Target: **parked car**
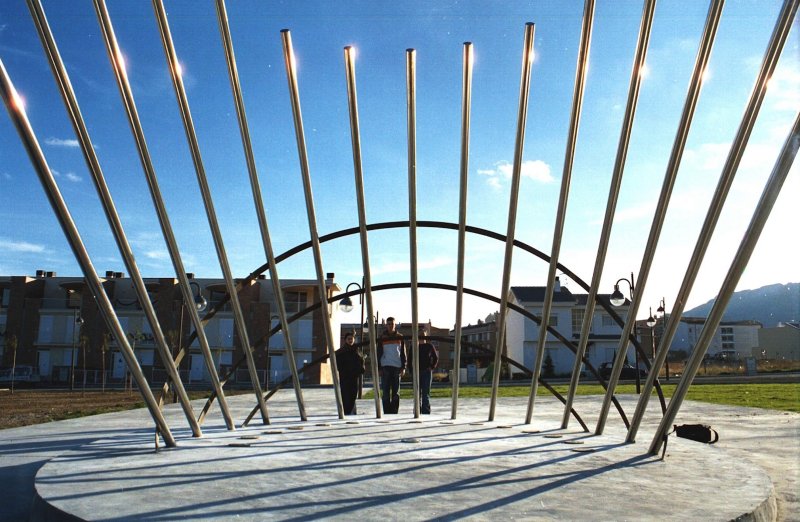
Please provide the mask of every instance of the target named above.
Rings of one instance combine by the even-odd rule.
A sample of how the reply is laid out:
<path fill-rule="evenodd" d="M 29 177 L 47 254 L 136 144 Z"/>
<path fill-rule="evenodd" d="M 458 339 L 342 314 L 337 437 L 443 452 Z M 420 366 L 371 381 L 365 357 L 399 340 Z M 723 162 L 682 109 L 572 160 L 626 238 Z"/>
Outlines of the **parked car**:
<path fill-rule="evenodd" d="M 632 380 L 636 379 L 637 373 L 637 368 L 626 363 L 621 370 L 620 377 L 621 380 Z M 612 362 L 604 362 L 599 366 L 598 371 L 601 377 L 606 381 L 610 377 L 613 364 Z M 646 370 L 639 368 L 638 373 L 640 378 L 646 378 L 647 374 Z"/>

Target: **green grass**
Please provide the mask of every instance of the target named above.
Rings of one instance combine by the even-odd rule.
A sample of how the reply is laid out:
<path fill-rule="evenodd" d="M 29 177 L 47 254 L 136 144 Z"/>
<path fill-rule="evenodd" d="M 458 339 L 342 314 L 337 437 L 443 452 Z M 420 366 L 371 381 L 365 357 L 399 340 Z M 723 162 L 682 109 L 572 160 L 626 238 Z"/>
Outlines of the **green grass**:
<path fill-rule="evenodd" d="M 743 383 L 741 384 L 697 384 L 692 386 L 687 395 L 688 400 L 728 405 L 764 408 L 800 413 L 800 383 L 774 384 L 761 384 Z M 492 389 L 487 386 L 461 386 L 459 390 L 459 398 L 490 398 Z M 498 389 L 498 397 L 528 397 L 530 392 L 530 386 L 503 386 Z M 606 391 L 598 384 L 586 384 L 578 386 L 577 395 L 603 395 Z M 431 392 L 432 398 L 450 398 L 452 389 L 448 387 L 434 387 Z M 635 384 L 624 384 L 617 387 L 616 395 L 635 394 Z M 674 393 L 675 384 L 662 384 L 663 393 L 668 399 Z M 400 392 L 401 398 L 412 399 L 412 388 L 403 387 Z M 567 395 L 568 385 L 557 385 L 553 388 L 563 395 Z M 547 390 L 540 386 L 538 394 L 550 394 Z M 364 393 L 364 398 L 372 398 L 372 392 Z"/>

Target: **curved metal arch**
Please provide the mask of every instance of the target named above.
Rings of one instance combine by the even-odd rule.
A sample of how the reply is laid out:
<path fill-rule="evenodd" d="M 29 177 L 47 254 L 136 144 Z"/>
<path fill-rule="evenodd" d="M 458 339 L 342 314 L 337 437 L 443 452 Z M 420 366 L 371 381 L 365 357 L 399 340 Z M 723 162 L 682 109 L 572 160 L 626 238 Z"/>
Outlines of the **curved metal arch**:
<path fill-rule="evenodd" d="M 366 225 L 368 231 L 382 230 L 409 227 L 409 221 L 389 221 Z M 417 221 L 417 227 L 451 230 L 458 231 L 459 224 L 441 221 Z M 505 235 L 484 228 L 467 225 L 466 230 L 471 233 L 505 242 Z M 360 233 L 358 227 L 352 227 L 320 236 L 320 243 Z M 296 246 L 275 257 L 275 262 L 279 263 L 311 247 L 313 242 L 307 241 Z M 539 258 L 546 262 L 550 263 L 550 256 L 526 243 L 515 239 L 514 246 Z M 237 283 L 236 288 L 237 292 L 264 272 L 269 269 L 269 263 L 265 263 Z M 624 322 L 609 303 L 598 295 L 595 300 L 619 326 L 624 326 Z M 562 263 L 558 263 L 557 268 L 585 290 L 589 292 L 590 286 Z M 225 305 L 229 298 L 227 293 L 202 319 L 204 325 Z M 635 335 L 629 335 L 630 341 L 641 355 L 646 367 L 650 370 L 650 362 Z M 548 331 L 576 354 L 577 349 L 574 344 L 549 326 Z M 499 303 L 497 298 L 479 291 L 464 289 L 465 293 Z M 515 305 L 508 306 L 540 325 L 542 320 Z M 453 290 L 454 286 L 432 283 L 420 283 L 418 287 Z M 327 301 L 331 303 L 343 298 L 360 294 L 364 291 L 356 290 L 339 294 Z M 319 307 L 319 302 L 290 317 L 289 323 Z M 373 290 L 385 290 L 395 288 L 404 288 L 403 283 L 372 286 Z M 656 381 L 656 389 L 662 408 L 662 412 L 666 410 L 666 404 L 660 384 Z M 201 423 L 216 395 L 213 391 L 200 415 Z M 605 388 L 605 383 L 590 363 L 583 358 L 584 362 Z M 629 422 L 615 397 L 613 401 L 627 427 Z M 221 380 L 223 385 L 239 365 L 238 361 Z M 197 332 L 192 332 L 185 346 L 190 346 Z M 265 338 L 253 343 L 254 348 L 260 348 Z M 185 348 L 182 348 L 175 360 L 183 359 Z M 162 397 L 166 394 L 169 383 L 165 383 L 162 392 Z M 266 339 L 278 331 L 277 326 L 267 335 Z"/>
<path fill-rule="evenodd" d="M 317 302 L 292 315 L 288 320 L 290 324 L 296 320 L 320 308 L 321 302 Z M 573 343 L 552 327 L 548 326 L 548 331 L 574 353 L 578 349 Z M 373 286 L 372 291 L 379 291 L 409 288 L 411 283 L 392 283 Z M 269 338 L 281 330 L 280 325 L 277 325 L 253 344 L 255 349 L 260 349 L 267 343 Z M 509 304 L 509 308 L 541 325 L 541 318 L 516 305 Z M 419 282 L 418 287 L 425 288 L 456 291 L 456 286 L 437 283 L 427 283 Z M 499 299 L 486 293 L 464 287 L 464 293 L 498 303 Z M 334 303 L 344 298 L 359 295 L 364 290 L 355 290 L 348 292 L 342 293 L 327 299 L 327 303 Z M 606 383 L 589 361 L 584 358 L 583 360 L 587 368 L 596 378 L 601 385 L 606 389 Z M 223 386 L 245 359 L 241 357 L 221 379 Z M 212 392 L 201 412 L 200 419 L 202 421 L 212 405 L 216 395 Z M 626 426 L 629 426 L 629 422 L 621 406 L 614 395 L 612 400 Z M 302 368 L 301 372 L 326 359 L 322 358 L 313 361 Z M 666 408 L 660 386 L 657 390 L 662 403 L 662 407 Z M 512 359 L 507 360 L 519 368 L 526 368 Z M 576 415 L 576 420 L 583 425 L 580 417 Z M 540 381 L 547 387 L 546 382 Z"/>

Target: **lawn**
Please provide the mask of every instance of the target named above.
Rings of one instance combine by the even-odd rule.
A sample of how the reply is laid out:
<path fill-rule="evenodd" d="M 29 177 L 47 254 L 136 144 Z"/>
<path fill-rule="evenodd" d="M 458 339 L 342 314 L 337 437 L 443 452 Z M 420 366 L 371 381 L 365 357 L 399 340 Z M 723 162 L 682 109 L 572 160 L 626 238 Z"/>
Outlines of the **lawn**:
<path fill-rule="evenodd" d="M 772 384 L 761 384 L 743 383 L 741 384 L 694 384 L 689 391 L 686 399 L 709 403 L 764 408 L 795 412 L 800 413 L 800 383 Z M 462 386 L 459 390 L 459 398 L 490 398 L 492 389 L 487 386 Z M 498 397 L 528 397 L 530 392 L 530 386 L 503 386 L 498 389 Z M 606 391 L 598 384 L 585 384 L 578 387 L 576 395 L 603 395 Z M 452 389 L 448 387 L 434 387 L 431 393 L 432 398 L 448 398 L 452 396 Z M 635 384 L 624 384 L 617 387 L 617 395 L 635 394 Z M 674 393 L 675 384 L 661 384 L 663 392 L 668 399 Z M 412 399 L 412 388 L 406 387 L 401 390 L 401 398 Z M 567 395 L 568 385 L 557 385 L 553 388 L 562 395 Z M 539 387 L 538 394 L 550 394 L 545 388 Z M 363 395 L 367 398 L 372 398 L 371 391 Z"/>

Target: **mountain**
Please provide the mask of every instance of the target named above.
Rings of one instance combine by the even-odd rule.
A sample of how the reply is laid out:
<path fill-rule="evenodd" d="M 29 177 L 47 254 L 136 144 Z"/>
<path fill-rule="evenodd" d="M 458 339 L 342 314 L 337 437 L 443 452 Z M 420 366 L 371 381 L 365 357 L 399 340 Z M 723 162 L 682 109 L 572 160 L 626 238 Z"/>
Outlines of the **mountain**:
<path fill-rule="evenodd" d="M 774 284 L 751 290 L 736 291 L 731 298 L 723 317 L 723 321 L 748 320 L 757 320 L 765 327 L 774 327 L 779 322 L 800 321 L 800 283 L 790 283 L 786 284 Z M 683 313 L 684 317 L 707 317 L 715 301 L 714 298 L 706 303 Z"/>

